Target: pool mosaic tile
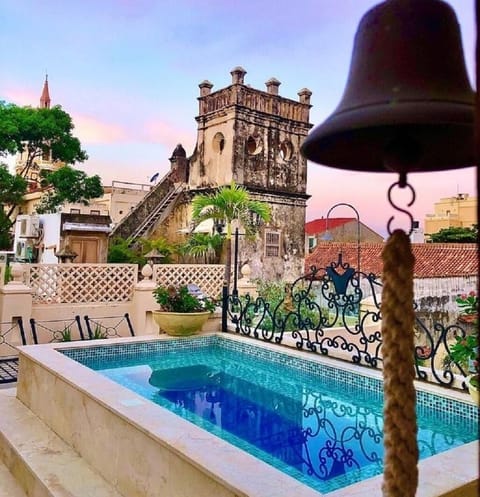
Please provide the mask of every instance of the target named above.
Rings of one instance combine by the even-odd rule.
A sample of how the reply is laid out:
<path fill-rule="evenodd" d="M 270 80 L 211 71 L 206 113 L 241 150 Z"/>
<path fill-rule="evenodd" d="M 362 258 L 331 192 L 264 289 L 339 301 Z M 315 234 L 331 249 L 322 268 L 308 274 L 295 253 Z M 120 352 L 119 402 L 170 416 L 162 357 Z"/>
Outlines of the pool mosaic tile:
<path fill-rule="evenodd" d="M 230 354 L 248 355 L 249 367 L 257 362 L 264 367 L 266 363 L 271 365 L 271 372 L 268 368 L 257 378 L 253 378 L 251 382 L 269 386 L 273 390 L 288 395 L 292 385 L 288 378 L 303 376 L 311 381 L 314 376 L 319 384 L 324 383 L 335 386 L 342 395 L 351 395 L 364 406 L 382 401 L 383 393 L 383 384 L 381 379 L 361 374 L 366 369 L 360 366 L 357 371 L 347 371 L 318 361 L 312 353 L 302 354 L 302 358 L 292 354 L 283 347 L 278 347 L 278 351 L 264 346 L 258 341 L 233 339 L 227 335 L 209 335 L 181 339 L 135 342 L 66 349 L 60 351 L 69 358 L 89 366 L 113 367 L 130 360 L 153 358 L 159 354 L 169 352 L 169 367 L 185 366 L 190 360 L 190 355 L 175 357 L 175 352 L 196 351 L 212 353 L 218 361 Z M 455 424 L 460 432 L 466 428 L 476 430 L 478 425 L 478 409 L 474 405 L 422 391 L 417 391 L 417 411 L 426 416 L 435 411 L 434 417 L 437 422 Z M 369 467 L 361 468 L 362 477 L 358 479 L 355 471 L 334 478 L 322 483 L 322 492 L 329 492 L 359 480 L 378 474 L 378 465 L 373 464 Z M 229 433 L 225 439 L 260 459 L 268 461 L 268 457 L 259 449 Z M 120 383 L 154 401 L 151 387 L 138 387 L 131 374 L 131 379 L 123 379 Z M 275 461 L 275 467 L 309 485 L 309 477 L 299 474 L 286 464 Z M 209 420 L 203 420 L 200 424 L 196 423 L 221 437 L 219 430 L 214 426 L 207 426 Z M 277 366 L 282 365 L 283 378 L 272 377 Z M 183 412 L 181 416 L 194 422 L 195 415 Z M 112 369 L 107 376 L 113 379 L 116 374 Z M 242 369 L 243 364 L 240 360 L 236 369 Z M 192 353 L 191 362 L 196 362 Z"/>
<path fill-rule="evenodd" d="M 383 395 L 383 383 L 381 379 L 362 375 L 362 367 L 354 373 L 324 364 L 308 358 L 309 353 L 300 359 L 289 354 L 285 348 L 278 352 L 261 346 L 261 343 L 250 340 L 243 341 L 231 340 L 228 336 L 208 335 L 180 339 L 127 343 L 67 349 L 61 349 L 61 353 L 78 362 L 106 359 L 144 357 L 151 357 L 168 350 L 170 352 L 211 348 L 227 350 L 247 355 L 253 358 L 269 362 L 273 365 L 281 365 L 309 377 L 316 376 L 322 380 L 338 384 L 347 393 L 355 394 L 359 389 L 365 392 L 370 392 L 374 395 Z M 434 409 L 441 412 L 445 421 L 457 420 L 459 416 L 466 418 L 474 422 L 478 422 L 479 414 L 477 406 L 467 402 L 463 402 L 422 391 L 417 391 L 417 403 L 419 409 Z"/>

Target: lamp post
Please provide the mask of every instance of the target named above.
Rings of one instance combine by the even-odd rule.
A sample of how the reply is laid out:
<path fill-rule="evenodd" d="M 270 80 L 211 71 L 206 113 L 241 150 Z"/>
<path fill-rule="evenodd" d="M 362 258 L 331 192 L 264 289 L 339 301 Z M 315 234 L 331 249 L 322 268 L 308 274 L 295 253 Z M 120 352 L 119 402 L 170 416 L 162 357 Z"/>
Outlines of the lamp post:
<path fill-rule="evenodd" d="M 234 274 L 233 293 L 234 297 L 238 297 L 237 279 L 238 281 L 238 254 L 239 246 L 238 248 L 239 242 L 239 231 L 238 227 L 235 228 L 234 237 L 235 242 L 234 259 Z"/>
<path fill-rule="evenodd" d="M 321 238 L 326 241 L 332 241 L 333 237 L 328 230 L 329 217 L 331 212 L 336 208 L 340 206 L 350 207 L 354 212 L 356 216 L 357 224 L 357 273 L 360 274 L 360 218 L 359 214 L 357 210 L 352 204 L 346 203 L 341 202 L 334 205 L 328 210 L 326 218 L 326 230 L 324 236 Z M 359 278 L 360 281 L 360 275 Z"/>
<path fill-rule="evenodd" d="M 151 250 L 144 256 L 146 260 L 147 259 L 148 263 L 152 266 L 156 264 L 159 264 L 161 261 L 165 256 L 155 248 Z"/>

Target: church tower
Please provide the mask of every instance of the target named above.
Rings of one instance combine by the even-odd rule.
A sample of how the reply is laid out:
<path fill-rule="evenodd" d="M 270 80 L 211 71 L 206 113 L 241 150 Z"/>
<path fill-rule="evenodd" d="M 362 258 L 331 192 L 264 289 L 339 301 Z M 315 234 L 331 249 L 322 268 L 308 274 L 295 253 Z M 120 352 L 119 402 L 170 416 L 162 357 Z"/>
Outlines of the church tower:
<path fill-rule="evenodd" d="M 308 196 L 306 192 L 307 168 L 306 159 L 300 154 L 300 146 L 312 126 L 309 121 L 311 91 L 303 89 L 298 92 L 299 100 L 295 101 L 279 95 L 280 81 L 272 77 L 266 83 L 266 91 L 254 89 L 244 83 L 246 71 L 239 66 L 231 70 L 232 82 L 228 87 L 212 92 L 213 85 L 208 81 L 200 82 L 199 114 L 196 118 L 198 125 L 196 150 L 190 159 L 188 183 L 192 193 L 228 185 L 232 180 L 248 189 L 252 199 L 269 203 L 272 208 L 272 221 L 260 230 L 259 239 L 254 247 L 241 240 L 240 262 L 248 262 L 254 276 L 265 278 L 288 279 L 288 274 L 299 275 L 303 273 L 305 209 Z"/>
<path fill-rule="evenodd" d="M 25 151 L 17 155 L 15 166 L 15 173 L 22 176 L 27 180 L 28 186 L 28 191 L 32 191 L 40 188 L 40 170 L 47 170 L 54 171 L 65 164 L 53 161 L 50 148 L 46 145 L 41 156 L 36 158 L 32 165 L 27 169 L 26 165 L 28 157 L 28 151 Z M 48 76 L 46 74 L 38 109 L 50 109 L 51 101 L 48 82 Z"/>
<path fill-rule="evenodd" d="M 46 75 L 44 84 L 40 100 L 40 108 L 45 108 L 49 109 L 51 101 L 49 93 L 48 80 L 48 75 Z"/>

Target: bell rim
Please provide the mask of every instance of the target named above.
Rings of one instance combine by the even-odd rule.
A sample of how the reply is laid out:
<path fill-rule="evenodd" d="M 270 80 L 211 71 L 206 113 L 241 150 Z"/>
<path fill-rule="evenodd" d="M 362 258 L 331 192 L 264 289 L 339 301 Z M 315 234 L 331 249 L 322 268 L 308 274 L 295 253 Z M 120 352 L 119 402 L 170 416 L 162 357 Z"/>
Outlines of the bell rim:
<path fill-rule="evenodd" d="M 328 167 L 369 172 L 411 172 L 438 171 L 471 167 L 475 166 L 474 147 L 474 107 L 469 105 L 438 104 L 432 112 L 432 103 L 427 104 L 423 101 L 394 106 L 376 105 L 332 114 L 327 120 L 313 129 L 301 145 L 301 153 L 308 160 Z M 388 160 L 386 150 L 390 142 L 398 137 L 405 136 L 417 141 L 422 149 L 422 157 L 418 163 L 414 161 L 390 168 L 385 165 Z M 439 137 L 443 148 L 441 152 L 437 153 L 431 150 L 427 143 L 434 137 Z M 453 149 L 448 143 L 457 143 Z M 416 113 L 412 123 L 412 111 Z"/>

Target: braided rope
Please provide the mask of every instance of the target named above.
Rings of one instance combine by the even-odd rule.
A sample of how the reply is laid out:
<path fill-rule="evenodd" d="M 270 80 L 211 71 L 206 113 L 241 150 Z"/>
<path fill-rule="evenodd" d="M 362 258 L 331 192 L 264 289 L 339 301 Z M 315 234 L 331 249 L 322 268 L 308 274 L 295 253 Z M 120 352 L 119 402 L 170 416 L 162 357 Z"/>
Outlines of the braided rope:
<path fill-rule="evenodd" d="M 384 469 L 383 492 L 384 497 L 415 497 L 418 480 L 418 464 L 417 430 L 415 404 L 416 398 L 414 384 L 415 373 L 414 366 L 414 347 L 413 332 L 414 320 L 413 297 L 413 275 L 414 261 L 409 238 L 402 230 L 395 230 L 388 240 L 382 252 L 383 266 L 383 285 L 381 309 L 382 315 L 382 343 L 384 387 Z"/>

